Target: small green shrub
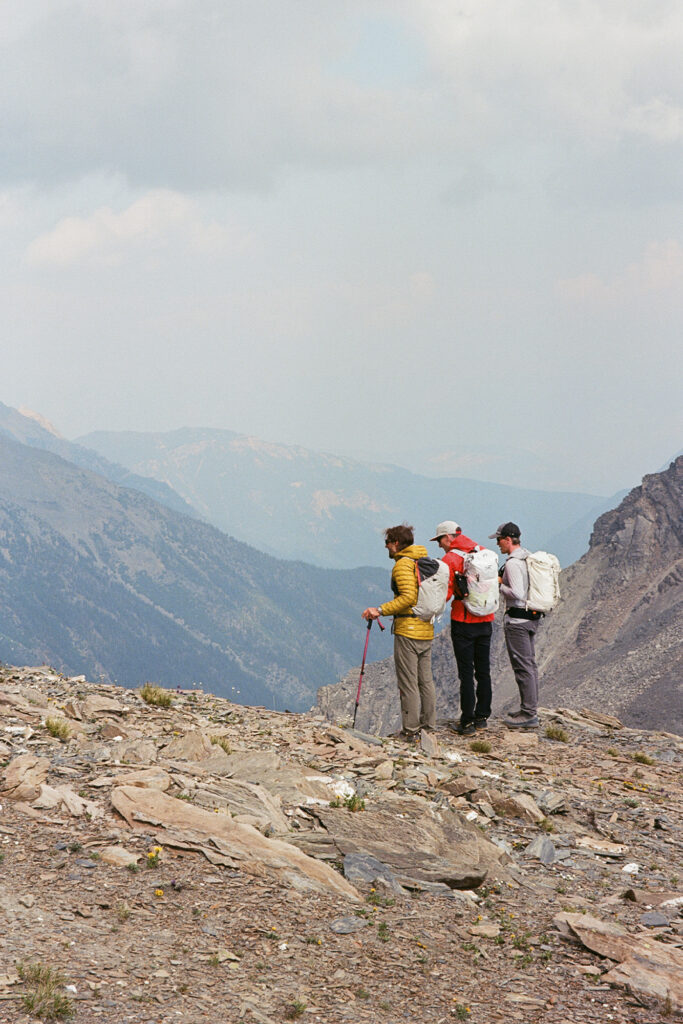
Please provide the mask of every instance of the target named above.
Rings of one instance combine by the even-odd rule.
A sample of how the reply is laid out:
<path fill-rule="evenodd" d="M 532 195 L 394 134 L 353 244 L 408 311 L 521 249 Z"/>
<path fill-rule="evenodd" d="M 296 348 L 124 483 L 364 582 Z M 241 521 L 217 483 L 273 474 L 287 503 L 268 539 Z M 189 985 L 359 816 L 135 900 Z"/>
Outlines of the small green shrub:
<path fill-rule="evenodd" d="M 27 1012 L 46 1021 L 64 1020 L 72 1017 L 74 1012 L 72 1002 L 61 990 L 67 981 L 60 971 L 39 963 L 27 964 L 20 962 L 17 966 L 17 972 L 21 980 L 32 988 L 22 996 L 23 1005 Z"/>
<path fill-rule="evenodd" d="M 287 1005 L 284 1014 L 285 1020 L 295 1020 L 302 1016 L 308 1005 L 298 999 Z"/>
<path fill-rule="evenodd" d="M 552 833 L 555 827 L 553 822 L 548 817 L 544 817 L 539 823 L 539 828 L 543 831 L 547 833 Z"/>
<path fill-rule="evenodd" d="M 355 793 L 345 798 L 335 797 L 328 806 L 336 808 L 343 807 L 352 812 L 365 811 L 365 801 L 359 797 Z"/>
<path fill-rule="evenodd" d="M 388 927 L 385 922 L 380 922 L 378 926 L 378 937 L 381 941 L 385 942 L 389 941 L 390 937 L 390 932 Z"/>
<path fill-rule="evenodd" d="M 387 908 L 395 905 L 395 899 L 390 897 L 384 896 L 378 893 L 373 889 L 366 897 L 366 902 L 374 906 Z"/>
<path fill-rule="evenodd" d="M 492 749 L 490 741 L 478 739 L 473 741 L 469 744 L 469 748 L 476 753 L 489 753 Z"/>
<path fill-rule="evenodd" d="M 657 762 L 654 759 L 643 753 L 639 752 L 634 754 L 633 755 L 633 760 L 640 764 L 649 765 L 653 765 Z"/>
<path fill-rule="evenodd" d="M 545 737 L 551 740 L 565 743 L 569 741 L 569 735 L 564 729 L 556 725 L 548 725 L 545 730 Z"/>
<path fill-rule="evenodd" d="M 122 923 L 126 921 L 130 917 L 131 913 L 131 908 L 123 901 L 119 901 L 116 905 L 115 909 L 118 920 Z"/>
<path fill-rule="evenodd" d="M 616 748 L 612 747 L 611 747 L 607 749 L 607 754 L 612 757 L 616 757 L 618 756 L 618 752 Z"/>
<path fill-rule="evenodd" d="M 140 691 L 140 696 L 144 702 L 149 705 L 166 708 L 172 707 L 172 698 L 170 693 L 162 688 L 146 682 Z"/>

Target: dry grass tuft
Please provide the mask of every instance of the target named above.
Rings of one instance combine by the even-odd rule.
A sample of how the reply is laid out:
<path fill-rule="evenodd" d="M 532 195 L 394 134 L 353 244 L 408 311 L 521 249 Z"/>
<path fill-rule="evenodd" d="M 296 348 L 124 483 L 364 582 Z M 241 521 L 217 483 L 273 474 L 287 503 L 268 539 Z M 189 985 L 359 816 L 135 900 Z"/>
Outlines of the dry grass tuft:
<path fill-rule="evenodd" d="M 170 693 L 162 688 L 146 682 L 140 691 L 140 695 L 143 701 L 149 705 L 166 708 L 172 707 L 172 698 Z"/>

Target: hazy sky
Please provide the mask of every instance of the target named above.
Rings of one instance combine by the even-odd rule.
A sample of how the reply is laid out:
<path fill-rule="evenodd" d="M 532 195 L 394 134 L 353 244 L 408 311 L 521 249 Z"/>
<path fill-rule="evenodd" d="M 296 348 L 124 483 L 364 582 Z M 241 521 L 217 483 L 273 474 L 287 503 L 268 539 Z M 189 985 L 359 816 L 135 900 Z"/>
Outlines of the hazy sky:
<path fill-rule="evenodd" d="M 184 425 L 225 427 L 270 439 L 387 460 L 406 450 L 462 453 L 462 466 L 495 480 L 488 454 L 528 449 L 554 470 L 547 482 L 605 493 L 634 483 L 680 449 L 683 432 L 683 4 L 678 0 L 362 0 L 242 0 L 7 0 L 0 12 L 0 300 L 4 320 L 1 402 L 38 409 L 70 437 L 95 429 L 169 429 Z"/>

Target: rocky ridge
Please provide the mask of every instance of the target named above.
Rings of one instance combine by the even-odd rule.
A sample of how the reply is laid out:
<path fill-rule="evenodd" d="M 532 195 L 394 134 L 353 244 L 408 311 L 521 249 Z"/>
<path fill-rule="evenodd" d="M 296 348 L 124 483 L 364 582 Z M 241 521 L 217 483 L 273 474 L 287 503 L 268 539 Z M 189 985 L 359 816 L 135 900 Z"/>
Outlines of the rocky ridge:
<path fill-rule="evenodd" d="M 541 701 L 579 709 L 588 703 L 622 719 L 628 725 L 651 729 L 662 727 L 683 734 L 683 701 L 680 696 L 683 667 L 683 455 L 661 473 L 648 475 L 615 509 L 602 515 L 595 523 L 588 553 L 561 573 L 561 603 L 542 623 L 537 636 L 537 656 L 541 679 Z M 396 727 L 399 719 L 393 658 L 366 666 L 363 704 L 358 720 L 361 728 L 385 732 Z M 457 714 L 459 685 L 448 628 L 434 640 L 432 657 L 439 713 L 446 715 Z M 496 713 L 518 702 L 517 690 L 504 646 L 501 611 L 494 629 L 491 663 L 494 686 L 493 708 Z M 359 672 L 354 669 L 339 683 L 321 688 L 317 704 L 332 720 L 342 717 L 353 703 Z"/>
<path fill-rule="evenodd" d="M 651 1023 L 655 1015 L 683 1013 L 680 826 L 682 741 L 673 734 L 626 729 L 616 719 L 586 710 L 545 710 L 555 732 L 519 735 L 495 726 L 471 743 L 456 736 L 444 721 L 417 746 L 338 728 L 316 714 L 294 715 L 241 706 L 203 692 L 146 692 L 169 707 L 146 703 L 141 693 L 61 676 L 47 668 L 0 669 L 1 760 L 0 1021 L 35 1021 L 37 963 L 74 1019 L 109 1024 L 213 1020 L 266 1022 L 292 1020 L 400 1022 L 597 1021 Z"/>

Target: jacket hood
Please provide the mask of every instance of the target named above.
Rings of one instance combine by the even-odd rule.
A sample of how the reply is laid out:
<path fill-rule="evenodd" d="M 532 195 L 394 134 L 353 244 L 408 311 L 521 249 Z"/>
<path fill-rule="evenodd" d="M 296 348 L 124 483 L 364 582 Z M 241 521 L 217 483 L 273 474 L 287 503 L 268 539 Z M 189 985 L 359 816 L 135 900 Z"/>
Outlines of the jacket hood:
<path fill-rule="evenodd" d="M 459 534 L 456 538 L 452 546 L 449 550 L 456 552 L 461 551 L 467 553 L 475 550 L 477 546 L 476 542 L 463 534 Z"/>
<path fill-rule="evenodd" d="M 413 544 L 399 551 L 391 557 L 397 560 L 402 557 L 408 557 L 415 560 L 428 556 L 427 550 L 424 546 Z"/>

